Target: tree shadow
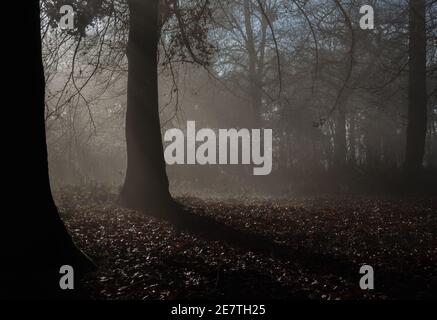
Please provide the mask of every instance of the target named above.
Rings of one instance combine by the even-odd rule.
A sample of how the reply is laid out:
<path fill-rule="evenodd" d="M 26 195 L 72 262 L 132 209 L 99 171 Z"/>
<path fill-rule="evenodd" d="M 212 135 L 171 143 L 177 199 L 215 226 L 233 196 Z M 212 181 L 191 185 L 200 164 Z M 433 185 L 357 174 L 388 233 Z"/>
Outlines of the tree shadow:
<path fill-rule="evenodd" d="M 329 275 L 343 279 L 351 283 L 355 283 L 359 290 L 359 281 L 362 276 L 359 272 L 362 265 L 355 261 L 351 261 L 351 257 L 339 255 L 333 255 L 316 252 L 309 248 L 298 246 L 293 247 L 276 242 L 265 236 L 242 230 L 237 230 L 208 216 L 203 209 L 196 208 L 196 212 L 180 204 L 173 204 L 171 210 L 163 210 L 160 215 L 150 214 L 156 218 L 170 222 L 178 231 L 188 233 L 208 241 L 219 241 L 227 245 L 285 261 L 291 261 L 301 266 L 312 273 L 320 275 Z M 378 291 L 388 295 L 392 298 L 408 299 L 420 296 L 428 297 L 437 294 L 437 285 L 433 279 L 431 284 L 424 277 L 418 277 L 414 274 L 407 274 L 381 266 L 374 265 L 378 283 Z"/>
<path fill-rule="evenodd" d="M 351 263 L 346 257 L 328 255 L 311 251 L 307 248 L 303 247 L 293 247 L 276 242 L 265 236 L 246 231 L 236 229 L 216 220 L 206 214 L 205 209 L 200 208 L 196 208 L 196 212 L 180 204 L 174 204 L 171 210 L 164 210 L 157 214 L 153 214 L 157 210 L 149 211 L 143 211 L 147 214 L 170 223 L 175 227 L 177 231 L 191 234 L 208 241 L 217 241 L 225 243 L 227 245 L 278 259 L 297 262 L 303 265 L 312 272 L 326 274 L 327 270 L 332 270 L 332 273 L 337 273 L 344 277 L 351 277 L 356 278 L 358 267 L 355 263 Z"/>
<path fill-rule="evenodd" d="M 158 266 L 154 266 L 167 280 L 172 279 L 168 289 L 177 293 L 173 295 L 172 299 L 204 300 L 215 300 L 220 299 L 235 300 L 286 299 L 307 299 L 308 295 L 300 290 L 288 287 L 280 282 L 274 276 L 253 268 L 235 269 L 229 268 L 223 265 L 211 265 L 207 263 L 200 257 L 190 257 L 190 259 L 183 255 L 178 254 L 162 257 Z M 175 270 L 190 270 L 198 279 L 196 284 L 187 284 L 184 273 L 175 272 Z"/>

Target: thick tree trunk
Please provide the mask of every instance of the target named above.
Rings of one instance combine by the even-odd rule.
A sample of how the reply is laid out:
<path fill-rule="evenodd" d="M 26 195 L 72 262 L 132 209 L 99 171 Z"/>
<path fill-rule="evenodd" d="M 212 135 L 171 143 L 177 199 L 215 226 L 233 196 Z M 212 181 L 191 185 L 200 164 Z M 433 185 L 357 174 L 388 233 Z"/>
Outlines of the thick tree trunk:
<path fill-rule="evenodd" d="M 427 129 L 427 101 L 426 78 L 426 40 L 425 17 L 425 0 L 410 0 L 410 18 L 409 71 L 409 113 L 408 111 L 409 122 L 407 132 L 407 142 L 405 168 L 408 174 L 414 175 L 422 169 L 425 150 L 426 135 Z"/>
<path fill-rule="evenodd" d="M 160 208 L 171 203 L 168 179 L 166 171 L 159 117 L 158 92 L 158 78 L 157 69 L 159 28 L 158 24 L 159 0 L 129 0 L 130 24 L 128 51 L 129 68 L 128 73 L 128 101 L 126 119 L 126 134 L 128 163 L 125 181 L 120 197 L 121 204 L 127 207 L 137 209 L 151 209 Z"/>
<path fill-rule="evenodd" d="M 6 152 L 7 163 L 5 167 L 11 174 L 6 176 L 4 183 L 7 187 L 4 206 L 10 208 L 2 224 L 6 226 L 1 233 L 5 238 L 0 242 L 5 248 L 2 252 L 2 268 L 7 269 L 1 275 L 6 277 L 0 281 L 0 295 L 8 297 L 31 297 L 35 298 L 56 297 L 61 294 L 59 286 L 59 270 L 62 265 L 72 265 L 78 277 L 79 272 L 92 267 L 92 263 L 76 248 L 59 216 L 51 193 L 49 180 L 45 126 L 45 83 L 42 59 L 40 28 L 39 1 L 33 0 L 24 6 L 20 3 L 16 2 L 14 12 L 20 12 L 20 19 L 27 25 L 21 29 L 18 26 L 10 44 L 14 51 L 7 63 L 13 67 L 4 76 L 8 81 L 9 88 L 6 92 L 15 98 L 15 103 L 8 108 L 11 113 L 8 118 L 18 123 L 13 132 L 8 138 Z"/>

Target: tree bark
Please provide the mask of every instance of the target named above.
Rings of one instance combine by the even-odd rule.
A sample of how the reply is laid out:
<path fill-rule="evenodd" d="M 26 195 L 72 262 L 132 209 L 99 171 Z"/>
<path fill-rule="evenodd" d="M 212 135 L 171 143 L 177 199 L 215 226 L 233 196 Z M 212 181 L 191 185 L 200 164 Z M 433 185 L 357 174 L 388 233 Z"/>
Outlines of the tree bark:
<path fill-rule="evenodd" d="M 129 64 L 128 77 L 128 95 L 126 124 L 127 158 L 128 156 L 127 171 L 123 188 L 120 197 L 121 204 L 129 208 L 137 209 L 158 208 L 165 206 L 172 202 L 166 170 L 160 125 L 158 97 L 158 51 L 159 29 L 158 19 L 159 9 L 159 0 L 129 0 L 130 20 L 129 42 L 127 51 Z"/>
<path fill-rule="evenodd" d="M 410 0 L 409 4 L 410 8 L 410 22 L 409 67 L 409 98 L 408 117 L 409 121 L 407 131 L 407 141 L 405 167 L 408 174 L 414 175 L 422 169 L 425 151 L 425 147 L 427 128 L 427 100 L 426 77 L 426 39 L 425 16 L 425 0 Z"/>
<path fill-rule="evenodd" d="M 1 245 L 6 247 L 2 252 L 1 276 L 5 278 L 0 281 L 0 295 L 10 298 L 18 297 L 51 298 L 60 296 L 59 279 L 59 268 L 64 265 L 73 266 L 76 276 L 92 267 L 92 262 L 76 248 L 60 218 L 52 196 L 49 179 L 45 125 L 45 80 L 42 59 L 40 25 L 40 9 L 38 0 L 32 0 L 24 6 L 18 2 L 14 4 L 14 12 L 20 12 L 20 18 L 24 24 L 20 30 L 18 25 L 9 44 L 13 49 L 9 58 L 5 78 L 9 87 L 6 92 L 15 98 L 14 103 L 8 107 L 8 119 L 16 121 L 13 133 L 8 138 L 5 146 L 6 162 L 5 168 L 13 174 L 6 175 L 4 183 L 7 187 L 5 191 L 5 207 L 11 208 L 4 217 L 2 235 Z"/>

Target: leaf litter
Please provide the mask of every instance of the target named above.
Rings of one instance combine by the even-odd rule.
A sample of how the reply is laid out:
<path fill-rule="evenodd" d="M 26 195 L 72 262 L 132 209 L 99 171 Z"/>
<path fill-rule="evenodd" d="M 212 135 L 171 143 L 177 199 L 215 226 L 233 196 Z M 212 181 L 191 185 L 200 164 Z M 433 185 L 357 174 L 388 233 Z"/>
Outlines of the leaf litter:
<path fill-rule="evenodd" d="M 306 259 L 277 257 L 218 241 L 211 241 L 187 232 L 181 232 L 171 224 L 139 212 L 119 208 L 110 194 L 97 200 L 77 189 L 56 195 L 61 214 L 74 239 L 80 248 L 94 259 L 98 267 L 97 271 L 86 276 L 82 281 L 84 291 L 90 299 L 144 300 L 187 299 L 314 299 L 328 300 L 349 299 L 404 299 L 435 298 L 437 294 L 437 200 L 432 198 L 418 199 L 406 199 L 363 197 L 312 197 L 275 201 L 248 201 L 186 198 L 178 199 L 193 213 L 205 214 L 217 221 L 243 233 L 248 232 L 264 236 L 274 242 L 290 248 L 290 252 L 303 249 L 308 253 Z M 359 268 L 365 264 L 373 265 L 376 275 L 375 291 L 364 291 L 359 288 Z M 311 268 L 312 255 L 347 261 L 354 270 L 344 270 L 328 263 L 317 268 Z"/>

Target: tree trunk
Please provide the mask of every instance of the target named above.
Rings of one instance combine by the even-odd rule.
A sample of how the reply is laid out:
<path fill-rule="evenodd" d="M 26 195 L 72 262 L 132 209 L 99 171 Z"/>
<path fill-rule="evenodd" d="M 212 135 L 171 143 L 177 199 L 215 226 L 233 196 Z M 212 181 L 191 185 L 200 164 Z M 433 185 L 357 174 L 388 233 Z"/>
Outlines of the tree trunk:
<path fill-rule="evenodd" d="M 426 40 L 425 17 L 425 0 L 410 0 L 410 26 L 409 63 L 409 104 L 408 119 L 406 157 L 405 166 L 407 173 L 413 175 L 422 169 L 424 157 L 427 127 L 427 101 L 426 78 Z"/>
<path fill-rule="evenodd" d="M 7 140 L 5 153 L 7 160 L 6 169 L 14 174 L 6 175 L 4 183 L 6 187 L 5 206 L 11 208 L 3 218 L 8 219 L 2 223 L 6 228 L 1 232 L 5 239 L 0 242 L 6 248 L 2 251 L 2 267 L 7 270 L 0 273 L 5 279 L 0 280 L 0 295 L 8 297 L 52 298 L 61 296 L 59 285 L 59 270 L 62 265 L 69 265 L 73 267 L 76 275 L 92 267 L 92 262 L 76 248 L 58 214 L 51 192 L 49 179 L 45 125 L 45 84 L 41 46 L 39 1 L 33 0 L 24 6 L 18 2 L 14 4 L 16 12 L 20 12 L 20 17 L 25 25 L 21 30 L 18 26 L 10 42 L 12 52 L 7 61 L 10 69 L 4 77 L 8 80 L 6 92 L 16 98 L 13 105 L 8 108 L 11 113 L 8 117 L 16 126 Z"/>
<path fill-rule="evenodd" d="M 347 149 L 346 142 L 346 115 L 344 110 L 344 106 L 343 104 L 338 107 L 336 118 L 335 131 L 335 137 L 334 142 L 335 146 L 334 153 L 334 166 L 340 170 L 345 167 L 346 161 L 346 153 L 347 155 L 346 147 Z"/>
<path fill-rule="evenodd" d="M 159 0 L 129 0 L 130 24 L 128 51 L 129 68 L 128 73 L 128 96 L 126 120 L 126 134 L 128 163 L 124 185 L 120 197 L 120 201 L 122 205 L 133 209 L 160 208 L 172 202 L 169 190 L 169 186 L 164 157 L 159 115 L 158 92 L 158 51 L 159 29 L 158 22 Z"/>
<path fill-rule="evenodd" d="M 251 105 L 253 111 L 254 119 L 254 127 L 262 127 L 262 84 L 260 78 L 263 75 L 258 73 L 257 66 L 259 63 L 257 54 L 255 46 L 254 33 L 251 18 L 251 5 L 249 0 L 244 0 L 243 8 L 244 12 L 244 16 L 246 36 L 246 45 L 248 53 L 249 82 L 249 86 Z"/>
<path fill-rule="evenodd" d="M 356 166 L 356 137 L 356 116 L 352 111 L 349 117 L 349 156 L 348 160 L 349 164 L 352 168 Z"/>

